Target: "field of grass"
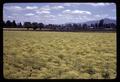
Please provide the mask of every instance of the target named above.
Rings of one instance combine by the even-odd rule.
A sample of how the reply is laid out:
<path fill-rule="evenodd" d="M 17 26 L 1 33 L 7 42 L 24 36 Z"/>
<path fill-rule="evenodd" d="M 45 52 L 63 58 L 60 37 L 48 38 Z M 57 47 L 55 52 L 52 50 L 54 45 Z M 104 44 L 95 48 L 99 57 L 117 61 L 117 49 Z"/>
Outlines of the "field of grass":
<path fill-rule="evenodd" d="M 116 49 L 116 33 L 100 33 L 94 32 L 88 33 L 90 32 L 83 33 L 85 32 L 45 32 L 25 31 L 3 31 L 3 63 L 3 70 L 4 78 L 11 79 L 112 79 L 116 78 Z"/>

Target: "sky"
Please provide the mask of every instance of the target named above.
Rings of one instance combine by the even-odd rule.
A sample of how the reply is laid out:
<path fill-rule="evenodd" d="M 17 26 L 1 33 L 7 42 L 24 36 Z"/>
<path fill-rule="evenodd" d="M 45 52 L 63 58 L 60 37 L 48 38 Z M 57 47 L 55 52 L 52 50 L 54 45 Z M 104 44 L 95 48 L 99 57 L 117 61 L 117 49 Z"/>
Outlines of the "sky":
<path fill-rule="evenodd" d="M 21 22 L 23 25 L 23 23 L 28 21 L 31 22 L 35 22 L 47 24 L 57 24 L 74 23 L 79 23 L 94 20 L 99 20 L 103 18 L 108 18 L 117 20 L 116 19 L 116 4 L 114 3 L 5 3 L 3 6 L 3 20 L 5 21 L 9 20 L 11 21 L 15 20 L 17 24 L 18 23 Z"/>

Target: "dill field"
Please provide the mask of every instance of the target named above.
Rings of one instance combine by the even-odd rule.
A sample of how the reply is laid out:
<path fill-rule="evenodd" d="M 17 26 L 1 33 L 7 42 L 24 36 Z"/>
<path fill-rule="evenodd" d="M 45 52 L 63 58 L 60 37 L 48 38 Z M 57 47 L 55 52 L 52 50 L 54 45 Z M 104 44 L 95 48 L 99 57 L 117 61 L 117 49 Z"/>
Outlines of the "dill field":
<path fill-rule="evenodd" d="M 3 72 L 4 78 L 9 79 L 115 79 L 117 74 L 116 70 L 117 66 L 116 65 L 117 61 L 116 54 L 116 33 L 94 32 L 49 32 L 29 31 L 3 31 Z"/>

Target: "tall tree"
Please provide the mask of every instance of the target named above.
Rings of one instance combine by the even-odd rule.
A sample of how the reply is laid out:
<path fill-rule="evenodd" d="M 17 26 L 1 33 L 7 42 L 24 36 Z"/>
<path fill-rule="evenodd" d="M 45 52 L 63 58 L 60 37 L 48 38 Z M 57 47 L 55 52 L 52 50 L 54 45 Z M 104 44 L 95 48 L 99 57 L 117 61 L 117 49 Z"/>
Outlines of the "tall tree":
<path fill-rule="evenodd" d="M 84 23 L 83 26 L 83 30 L 87 30 L 87 24 Z"/>
<path fill-rule="evenodd" d="M 17 25 L 15 21 L 16 20 L 13 20 L 12 25 L 14 27 L 14 29 Z"/>
<path fill-rule="evenodd" d="M 24 22 L 24 27 L 28 29 L 27 30 L 29 30 L 29 28 L 33 27 L 32 26 L 31 22 Z"/>
<path fill-rule="evenodd" d="M 99 21 L 99 29 L 103 29 L 103 25 L 104 21 L 103 19 Z"/>
<path fill-rule="evenodd" d="M 76 24 L 73 24 L 73 29 L 71 30 L 77 31 L 78 29 L 78 24 L 74 23 Z"/>
<path fill-rule="evenodd" d="M 98 29 L 99 25 L 98 23 L 95 23 L 95 29 Z"/>
<path fill-rule="evenodd" d="M 81 28 L 81 24 L 78 25 L 78 29 L 79 31 L 83 28 Z"/>
<path fill-rule="evenodd" d="M 12 26 L 12 22 L 9 20 L 7 20 L 6 25 L 7 28 L 10 28 Z"/>
<path fill-rule="evenodd" d="M 43 27 L 44 29 L 44 24 L 42 23 L 37 24 L 39 25 L 39 26 L 40 31 Z"/>
<path fill-rule="evenodd" d="M 33 30 L 36 30 L 38 27 L 38 23 L 37 22 L 33 22 L 32 25 Z"/>

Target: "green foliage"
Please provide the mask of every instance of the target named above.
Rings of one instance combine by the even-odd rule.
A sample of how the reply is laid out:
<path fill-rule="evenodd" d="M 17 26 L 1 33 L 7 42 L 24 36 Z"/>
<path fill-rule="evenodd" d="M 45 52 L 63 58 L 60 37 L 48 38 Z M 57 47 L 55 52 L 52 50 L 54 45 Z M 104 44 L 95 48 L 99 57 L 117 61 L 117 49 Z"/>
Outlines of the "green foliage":
<path fill-rule="evenodd" d="M 76 33 L 72 32 L 40 32 L 20 31 L 4 31 L 3 34 L 3 49 L 4 47 L 3 56 L 3 63 L 4 61 L 3 69 L 4 77 L 8 79 L 114 79 L 116 76 L 116 33 L 88 33 L 80 32 Z"/>

